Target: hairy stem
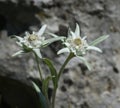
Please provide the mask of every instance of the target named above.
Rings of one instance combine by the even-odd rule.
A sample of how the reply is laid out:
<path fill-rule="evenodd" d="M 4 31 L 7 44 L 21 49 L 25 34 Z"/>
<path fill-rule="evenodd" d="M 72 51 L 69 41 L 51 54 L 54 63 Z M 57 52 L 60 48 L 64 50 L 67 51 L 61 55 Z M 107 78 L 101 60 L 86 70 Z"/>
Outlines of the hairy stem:
<path fill-rule="evenodd" d="M 71 53 L 69 55 L 62 66 L 61 67 L 58 74 L 58 80 L 57 84 L 59 81 L 60 77 L 63 72 L 65 68 L 65 67 L 71 59 L 72 57 L 73 59 L 74 55 L 75 54 Z M 52 108 L 55 108 L 55 101 L 57 89 L 56 87 L 53 92 L 52 101 Z"/>
<path fill-rule="evenodd" d="M 50 108 L 55 108 L 55 103 L 56 93 L 57 89 L 54 89 L 52 97 L 52 107 Z"/>
<path fill-rule="evenodd" d="M 74 55 L 75 54 L 71 53 L 69 55 L 62 66 L 61 66 L 60 70 L 58 74 L 58 82 L 60 78 L 60 77 L 63 72 L 65 68 L 65 67 L 71 59 L 72 57 L 73 59 Z"/>
<path fill-rule="evenodd" d="M 35 56 L 36 60 L 39 73 L 41 81 L 43 82 L 42 72 L 41 68 L 39 64 L 39 59 L 37 55 L 35 53 Z"/>

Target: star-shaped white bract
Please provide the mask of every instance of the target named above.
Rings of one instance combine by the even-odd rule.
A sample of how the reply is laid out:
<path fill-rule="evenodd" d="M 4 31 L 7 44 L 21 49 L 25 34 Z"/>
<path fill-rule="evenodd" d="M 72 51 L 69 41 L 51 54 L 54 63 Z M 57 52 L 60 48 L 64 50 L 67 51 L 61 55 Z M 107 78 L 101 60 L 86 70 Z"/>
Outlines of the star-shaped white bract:
<path fill-rule="evenodd" d="M 16 37 L 18 41 L 16 42 L 22 49 L 16 53 L 12 55 L 14 56 L 24 53 L 32 51 L 40 58 L 42 58 L 42 56 L 40 52 L 41 48 L 42 48 L 56 41 L 63 39 L 65 37 L 54 37 L 49 39 L 45 39 L 44 33 L 47 26 L 45 25 L 43 25 L 38 32 L 34 32 L 34 30 L 32 34 L 31 34 L 27 32 L 26 32 L 24 37 L 23 38 L 18 36 L 14 36 Z"/>
<path fill-rule="evenodd" d="M 23 44 L 29 48 L 33 48 L 32 49 L 41 47 L 43 42 L 45 39 L 45 37 L 43 35 L 45 30 L 47 26 L 45 25 L 44 24 L 38 32 L 34 32 L 34 30 L 32 34 L 31 34 L 27 32 L 26 32 L 24 37 L 23 38 L 16 36 L 16 37 L 18 40 L 17 44 L 21 46 L 23 45 Z"/>
<path fill-rule="evenodd" d="M 108 34 L 107 36 L 102 36 L 97 39 L 89 44 L 88 45 L 87 39 L 86 41 L 87 36 L 81 37 L 80 34 L 80 29 L 78 24 L 76 24 L 75 32 L 73 32 L 70 28 L 69 33 L 69 34 L 67 38 L 63 41 L 63 45 L 64 43 L 65 47 L 58 51 L 58 54 L 65 53 L 65 52 L 69 53 L 73 53 L 74 55 L 75 56 L 80 58 L 87 66 L 90 71 L 90 65 L 89 67 L 88 63 L 84 57 L 84 56 L 88 50 L 93 50 L 97 51 L 101 53 L 102 51 L 102 50 L 95 46 L 97 44 L 101 42 L 107 38 L 108 38 Z"/>
<path fill-rule="evenodd" d="M 38 57 L 42 58 L 40 51 L 40 48 L 44 46 L 45 37 L 43 35 L 47 26 L 45 25 L 43 25 L 38 32 L 34 32 L 31 34 L 27 32 L 26 32 L 24 37 L 23 38 L 18 36 L 15 36 L 18 40 L 16 43 L 23 49 L 19 51 L 12 56 L 20 55 L 19 54 L 28 52 L 33 51 L 37 54 Z"/>
<path fill-rule="evenodd" d="M 94 45 L 89 45 L 87 42 L 86 38 L 88 37 L 86 36 L 83 37 L 83 39 L 80 35 L 80 29 L 78 24 L 76 24 L 76 27 L 75 32 L 74 32 L 70 30 L 69 33 L 68 38 L 65 39 L 65 41 L 63 41 L 63 43 L 65 46 L 65 48 L 62 48 L 62 49 L 58 51 L 58 55 L 59 54 L 66 52 L 70 52 L 74 53 L 75 56 L 82 56 L 89 50 L 94 50 L 100 52 L 102 52 L 102 50 L 97 47 L 93 46 Z"/>

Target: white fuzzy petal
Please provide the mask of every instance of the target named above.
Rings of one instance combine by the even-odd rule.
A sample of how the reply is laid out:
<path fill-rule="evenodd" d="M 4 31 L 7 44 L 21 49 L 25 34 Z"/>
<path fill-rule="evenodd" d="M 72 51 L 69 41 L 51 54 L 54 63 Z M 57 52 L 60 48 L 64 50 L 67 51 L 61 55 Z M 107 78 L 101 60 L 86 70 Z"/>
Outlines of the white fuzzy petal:
<path fill-rule="evenodd" d="M 33 49 L 33 50 L 39 58 L 42 58 L 42 56 L 40 52 L 40 49 L 36 48 L 37 49 Z"/>
<path fill-rule="evenodd" d="M 78 24 L 76 23 L 75 35 L 78 36 L 80 36 L 80 29 Z"/>
<path fill-rule="evenodd" d="M 71 34 L 73 39 L 77 38 L 77 36 L 74 32 L 70 31 Z"/>
<path fill-rule="evenodd" d="M 57 52 L 57 54 L 66 53 L 66 52 L 70 52 L 71 51 L 67 48 L 63 48 Z"/>
<path fill-rule="evenodd" d="M 27 36 L 31 34 L 29 32 L 25 32 L 26 37 Z"/>
<path fill-rule="evenodd" d="M 85 36 L 81 39 L 83 40 L 86 40 L 87 36 Z"/>
<path fill-rule="evenodd" d="M 94 50 L 99 52 L 102 53 L 102 50 L 100 48 L 93 46 L 89 46 L 88 45 L 87 50 Z"/>
<path fill-rule="evenodd" d="M 42 36 L 47 26 L 48 25 L 43 25 L 37 33 L 38 36 Z"/>
<path fill-rule="evenodd" d="M 24 51 L 21 50 L 17 52 L 12 55 L 12 57 L 14 57 L 23 53 Z"/>
<path fill-rule="evenodd" d="M 34 35 L 37 33 L 34 31 L 31 33 Z"/>
<path fill-rule="evenodd" d="M 21 42 L 23 41 L 23 38 L 18 36 L 15 37 Z"/>
<path fill-rule="evenodd" d="M 68 48 L 70 45 L 70 43 L 66 42 L 64 43 Z"/>
<path fill-rule="evenodd" d="M 19 45 L 21 48 L 22 46 L 22 44 L 20 42 L 16 42 L 18 46 Z"/>

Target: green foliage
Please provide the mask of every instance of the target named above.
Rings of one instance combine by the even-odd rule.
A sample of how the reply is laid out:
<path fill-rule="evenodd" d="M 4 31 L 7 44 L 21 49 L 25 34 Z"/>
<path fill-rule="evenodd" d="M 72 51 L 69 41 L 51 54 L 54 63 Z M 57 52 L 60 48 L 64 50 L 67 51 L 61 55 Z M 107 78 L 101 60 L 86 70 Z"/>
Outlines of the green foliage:
<path fill-rule="evenodd" d="M 103 41 L 109 37 L 109 35 L 106 35 L 102 36 L 91 42 L 89 45 L 94 46 Z"/>
<path fill-rule="evenodd" d="M 91 70 L 91 68 L 84 56 L 88 50 L 92 50 L 100 52 L 102 52 L 103 51 L 94 45 L 96 45 L 109 37 L 108 35 L 102 36 L 95 40 L 89 44 L 87 43 L 86 36 L 82 37 L 80 35 L 80 28 L 78 24 L 76 24 L 76 26 L 75 31 L 73 31 L 69 28 L 68 32 L 68 36 L 56 36 L 58 35 L 51 33 L 46 33 L 53 37 L 52 38 L 46 39 L 44 35 L 45 30 L 47 26 L 45 25 L 44 24 L 38 32 L 34 32 L 31 34 L 27 32 L 26 33 L 25 37 L 15 36 L 12 37 L 16 37 L 17 41 L 16 43 L 22 48 L 16 53 L 12 56 L 16 56 L 20 54 L 31 52 L 35 54 L 38 70 L 40 75 L 40 79 L 42 83 L 42 92 L 37 85 L 33 82 L 32 83 L 36 91 L 39 96 L 40 108 L 55 108 L 55 102 L 56 92 L 58 87 L 58 83 L 61 76 L 65 68 L 65 67 L 73 57 L 77 57 L 86 65 L 89 70 Z M 59 71 L 58 69 L 58 73 L 52 62 L 52 61 L 47 58 L 43 58 L 41 52 L 39 51 L 44 48 L 56 41 L 61 41 L 64 46 L 63 48 L 59 50 L 57 54 L 65 53 L 69 53 L 68 57 L 66 59 L 63 63 L 60 69 Z M 50 75 L 44 78 L 43 79 L 42 72 L 43 72 L 40 66 L 40 60 L 43 60 L 46 65 L 49 69 L 50 71 Z M 52 80 L 53 86 L 53 91 L 51 100 L 48 99 L 48 89 L 50 80 Z M 68 107 L 71 108 L 71 106 Z"/>
<path fill-rule="evenodd" d="M 42 90 L 46 98 L 48 99 L 48 91 L 49 81 L 53 78 L 51 76 L 47 76 L 43 81 L 42 88 Z"/>
<path fill-rule="evenodd" d="M 55 37 L 50 39 L 45 40 L 42 44 L 45 46 L 57 41 L 62 40 L 66 37 Z"/>
<path fill-rule="evenodd" d="M 39 108 L 49 108 L 47 102 L 46 98 L 45 97 L 37 85 L 32 81 L 32 83 L 37 93 L 38 93 L 40 105 L 41 107 Z"/>
<path fill-rule="evenodd" d="M 55 88 L 57 88 L 58 84 L 58 77 L 57 72 L 54 66 L 50 60 L 46 58 L 45 58 L 42 60 L 46 63 L 50 70 L 51 74 L 54 87 Z"/>

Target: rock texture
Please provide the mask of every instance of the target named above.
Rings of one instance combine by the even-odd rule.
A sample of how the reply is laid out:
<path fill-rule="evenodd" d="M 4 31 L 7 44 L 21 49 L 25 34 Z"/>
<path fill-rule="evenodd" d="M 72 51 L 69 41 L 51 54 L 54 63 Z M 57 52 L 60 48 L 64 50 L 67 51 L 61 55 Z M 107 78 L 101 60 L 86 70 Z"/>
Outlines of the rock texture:
<path fill-rule="evenodd" d="M 89 52 L 86 56 L 92 67 L 93 67 L 91 71 L 88 71 L 86 67 L 76 58 L 72 60 L 67 66 L 63 74 L 59 84 L 59 88 L 57 92 L 56 108 L 68 108 L 69 105 L 73 108 L 119 108 L 120 104 L 120 65 L 120 24 L 120 5 L 119 7 L 120 1 L 118 0 L 72 0 L 48 0 L 45 2 L 41 2 L 36 6 L 42 9 L 42 13 L 40 10 L 36 13 L 36 18 L 43 24 L 48 24 L 48 30 L 61 35 L 67 35 L 67 28 L 69 24 L 74 30 L 75 22 L 80 23 L 82 36 L 87 35 L 89 41 L 93 40 L 99 36 L 108 34 L 111 36 L 107 40 L 98 45 L 104 52 L 101 54 L 94 52 Z M 17 47 L 14 41 L 6 37 L 2 36 L 0 40 L 0 75 L 14 79 L 16 79 L 21 82 L 28 83 L 28 77 L 38 78 L 38 73 L 36 70 L 36 66 L 33 61 L 34 57 L 32 55 L 28 55 L 15 58 L 11 58 L 10 55 L 16 51 Z M 55 43 L 48 48 L 47 47 L 47 52 L 43 50 L 43 54 L 48 57 L 52 59 L 54 56 L 54 62 L 58 69 L 65 59 L 66 55 L 56 56 L 57 49 L 62 47 L 57 43 Z M 26 18 L 29 20 L 29 17 Z M 36 27 L 40 25 L 38 24 Z M 22 10 L 21 13 L 22 16 Z M 45 73 L 48 74 L 48 72 Z"/>

